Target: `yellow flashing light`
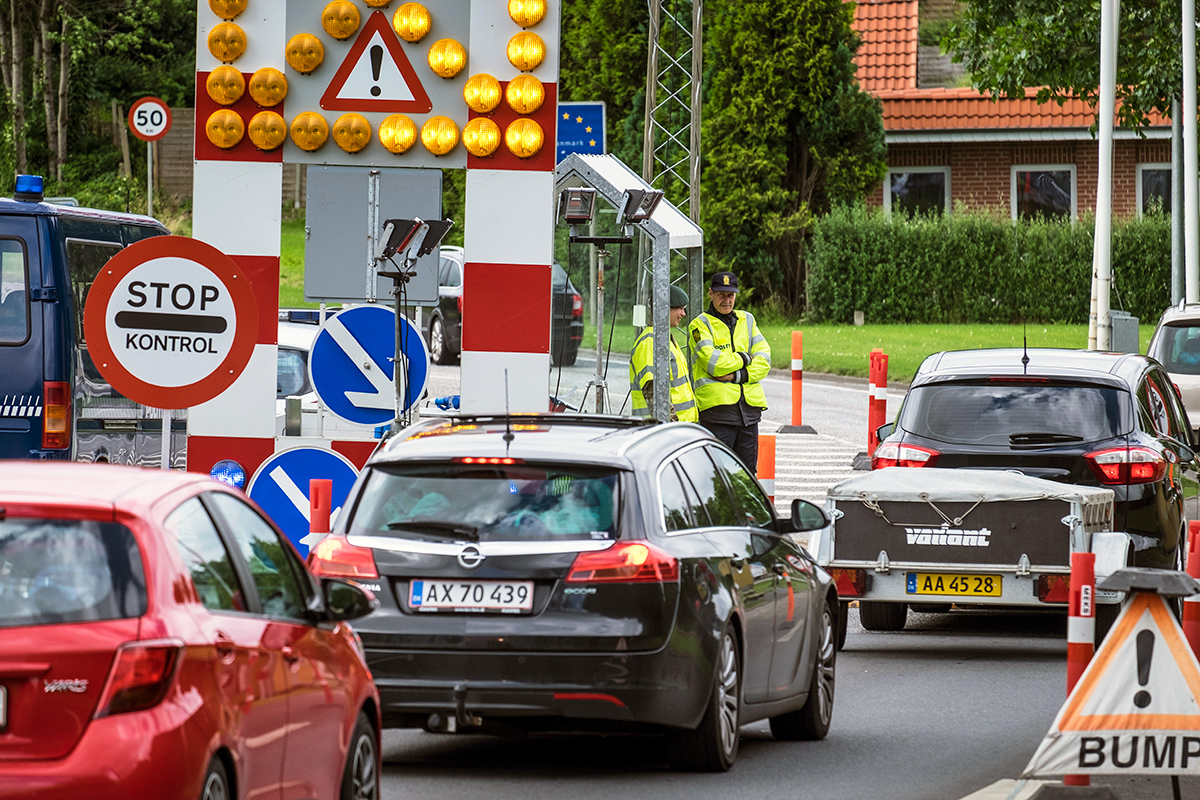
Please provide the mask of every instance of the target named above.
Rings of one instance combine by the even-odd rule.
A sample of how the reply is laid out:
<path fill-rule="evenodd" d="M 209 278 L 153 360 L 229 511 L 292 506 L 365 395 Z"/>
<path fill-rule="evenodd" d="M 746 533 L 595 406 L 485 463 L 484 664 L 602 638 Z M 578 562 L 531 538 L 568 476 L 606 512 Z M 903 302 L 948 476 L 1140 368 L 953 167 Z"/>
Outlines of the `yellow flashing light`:
<path fill-rule="evenodd" d="M 287 139 L 288 128 L 287 124 L 281 115 L 274 111 L 264 110 L 252 117 L 248 126 L 248 135 L 252 143 L 261 150 L 270 151 L 280 146 Z"/>
<path fill-rule="evenodd" d="M 381 8 L 387 6 L 392 0 L 364 0 L 364 1 L 368 7 L 377 8 Z"/>
<path fill-rule="evenodd" d="M 294 118 L 290 127 L 290 135 L 294 144 L 301 149 L 310 152 L 315 151 L 325 144 L 329 135 L 329 128 L 324 118 L 316 112 L 303 112 Z"/>
<path fill-rule="evenodd" d="M 546 0 L 508 0 L 508 12 L 511 19 L 517 24 L 523 28 L 533 27 L 543 20 L 547 11 Z"/>
<path fill-rule="evenodd" d="M 498 149 L 501 139 L 501 132 L 499 127 L 492 119 L 485 117 L 477 117 L 469 122 L 464 128 L 462 136 L 464 145 L 471 154 L 478 157 L 489 157 Z"/>
<path fill-rule="evenodd" d="M 466 52 L 464 47 L 457 41 L 450 39 L 442 39 L 435 43 L 430 49 L 428 56 L 428 63 L 433 72 L 443 78 L 452 78 L 458 75 L 466 65 Z"/>
<path fill-rule="evenodd" d="M 215 68 L 209 75 L 206 81 L 206 88 L 208 96 L 219 105 L 226 106 L 232 105 L 241 99 L 245 91 L 246 85 L 245 79 L 240 70 L 230 65 L 222 65 Z"/>
<path fill-rule="evenodd" d="M 247 0 L 209 0 L 209 6 L 213 13 L 224 20 L 231 20 L 235 18 L 244 11 L 247 5 Z"/>
<path fill-rule="evenodd" d="M 544 144 L 544 134 L 540 125 L 532 119 L 526 118 L 520 118 L 509 125 L 505 133 L 505 143 L 510 152 L 522 159 L 530 158 L 538 153 Z"/>
<path fill-rule="evenodd" d="M 326 5 L 322 13 L 322 26 L 327 33 L 335 39 L 342 40 L 349 38 L 358 30 L 361 20 L 360 13 L 354 5 L 346 0 L 334 0 Z"/>
<path fill-rule="evenodd" d="M 222 22 L 215 26 L 208 34 L 207 43 L 210 53 L 218 60 L 224 62 L 233 62 L 244 53 L 247 45 L 247 38 L 244 30 L 234 23 L 230 22 Z"/>
<path fill-rule="evenodd" d="M 436 156 L 445 155 L 454 149 L 458 142 L 458 130 L 456 124 L 446 116 L 435 116 L 425 122 L 421 130 L 421 140 L 426 149 Z"/>
<path fill-rule="evenodd" d="M 417 129 L 414 121 L 404 114 L 395 114 L 387 117 L 380 123 L 378 135 L 380 143 L 390 152 L 396 154 L 402 154 L 411 148 L 417 139 Z"/>
<path fill-rule="evenodd" d="M 463 91 L 464 99 L 469 108 L 477 113 L 488 113 L 494 110 L 499 104 L 501 100 L 501 89 L 499 81 L 492 75 L 484 73 L 480 73 L 473 76 L 467 81 Z"/>
<path fill-rule="evenodd" d="M 524 31 L 513 36 L 507 46 L 507 57 L 511 64 L 520 71 L 529 71 L 535 69 L 543 62 L 546 56 L 546 47 L 544 41 L 535 33 Z"/>
<path fill-rule="evenodd" d="M 324 47 L 316 36 L 306 33 L 294 35 L 286 46 L 285 58 L 290 67 L 303 74 L 308 74 L 317 68 L 322 62 L 324 58 Z"/>
<path fill-rule="evenodd" d="M 533 114 L 543 105 L 545 98 L 545 89 L 541 81 L 529 74 L 520 74 L 511 80 L 506 88 L 505 97 L 509 106 L 520 115 Z"/>
<path fill-rule="evenodd" d="M 212 144 L 221 149 L 230 149 L 239 143 L 244 135 L 245 127 L 240 115 L 229 109 L 218 109 L 208 117 L 205 127 L 207 137 Z"/>
<path fill-rule="evenodd" d="M 392 26 L 397 35 L 402 39 L 411 43 L 419 42 L 429 31 L 431 27 L 431 17 L 429 12 L 421 3 L 410 2 L 402 5 L 393 15 Z"/>
<path fill-rule="evenodd" d="M 287 80 L 283 73 L 276 69 L 269 67 L 265 67 L 256 71 L 251 77 L 249 84 L 249 92 L 253 100 L 262 107 L 269 108 L 277 105 L 285 99 L 288 89 Z"/>
<path fill-rule="evenodd" d="M 366 118 L 359 114 L 351 112 L 342 115 L 335 121 L 332 132 L 333 139 L 340 148 L 349 153 L 358 153 L 370 143 L 372 136 L 372 130 L 369 122 Z"/>

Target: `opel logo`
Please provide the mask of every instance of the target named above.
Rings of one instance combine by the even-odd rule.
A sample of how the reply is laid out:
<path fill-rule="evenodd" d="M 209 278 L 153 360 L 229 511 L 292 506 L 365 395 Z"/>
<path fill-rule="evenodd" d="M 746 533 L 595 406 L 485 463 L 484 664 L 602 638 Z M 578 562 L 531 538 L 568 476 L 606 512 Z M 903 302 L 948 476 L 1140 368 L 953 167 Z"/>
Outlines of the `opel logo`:
<path fill-rule="evenodd" d="M 464 546 L 457 557 L 459 564 L 465 568 L 469 569 L 473 569 L 479 566 L 483 561 L 486 558 L 477 546 L 472 544 Z"/>

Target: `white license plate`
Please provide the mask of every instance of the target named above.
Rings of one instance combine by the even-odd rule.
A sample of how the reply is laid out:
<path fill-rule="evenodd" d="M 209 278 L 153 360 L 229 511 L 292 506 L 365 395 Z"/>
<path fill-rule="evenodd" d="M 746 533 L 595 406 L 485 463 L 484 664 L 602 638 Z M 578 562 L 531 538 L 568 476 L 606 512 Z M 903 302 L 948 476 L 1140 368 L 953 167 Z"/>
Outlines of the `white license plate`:
<path fill-rule="evenodd" d="M 532 610 L 533 596 L 533 581 L 480 581 L 415 579 L 410 584 L 409 606 L 418 611 L 497 611 L 515 613 Z"/>

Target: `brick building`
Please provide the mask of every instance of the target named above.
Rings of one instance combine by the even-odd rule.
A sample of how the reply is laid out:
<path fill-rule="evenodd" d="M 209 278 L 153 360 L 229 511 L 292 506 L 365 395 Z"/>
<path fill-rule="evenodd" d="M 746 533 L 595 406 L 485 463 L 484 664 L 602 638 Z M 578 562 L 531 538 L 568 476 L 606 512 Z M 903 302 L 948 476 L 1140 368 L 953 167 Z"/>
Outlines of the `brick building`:
<path fill-rule="evenodd" d="M 1094 207 L 1097 183 L 1098 144 L 1088 130 L 1095 117 L 1095 109 L 1078 100 L 1038 105 L 1030 88 L 1026 98 L 994 99 L 973 89 L 953 86 L 962 77 L 936 47 L 921 47 L 918 42 L 919 13 L 917 0 L 858 0 L 854 25 L 861 38 L 857 75 L 861 88 L 881 98 L 888 149 L 888 176 L 868 202 L 888 208 L 950 211 L 956 204 L 1001 209 L 1017 217 L 1040 213 L 1073 217 Z M 1118 217 L 1139 214 L 1159 203 L 1170 211 L 1170 123 L 1155 116 L 1143 139 L 1130 130 L 1117 130 L 1114 151 L 1113 211 Z"/>

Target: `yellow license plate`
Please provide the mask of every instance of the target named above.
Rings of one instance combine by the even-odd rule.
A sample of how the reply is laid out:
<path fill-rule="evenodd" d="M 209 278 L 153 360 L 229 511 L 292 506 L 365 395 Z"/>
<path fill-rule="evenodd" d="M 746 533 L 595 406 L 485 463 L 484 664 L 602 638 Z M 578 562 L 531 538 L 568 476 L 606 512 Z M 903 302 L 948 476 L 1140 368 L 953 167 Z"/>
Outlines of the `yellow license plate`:
<path fill-rule="evenodd" d="M 911 572 L 906 574 L 907 580 L 906 590 L 908 594 L 954 596 L 977 596 L 998 597 L 1002 595 L 1002 577 L 997 575 L 970 575 L 947 573 L 937 573 Z"/>

